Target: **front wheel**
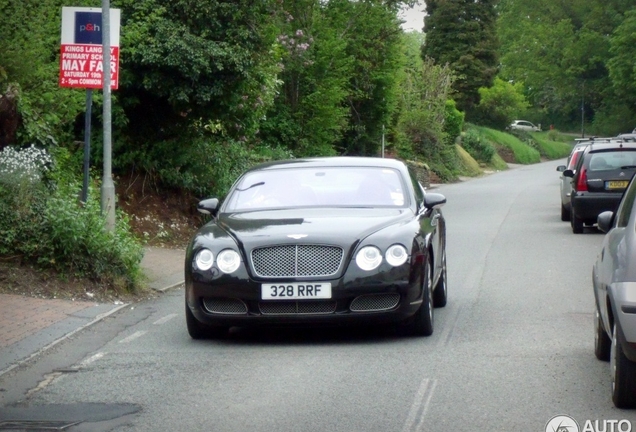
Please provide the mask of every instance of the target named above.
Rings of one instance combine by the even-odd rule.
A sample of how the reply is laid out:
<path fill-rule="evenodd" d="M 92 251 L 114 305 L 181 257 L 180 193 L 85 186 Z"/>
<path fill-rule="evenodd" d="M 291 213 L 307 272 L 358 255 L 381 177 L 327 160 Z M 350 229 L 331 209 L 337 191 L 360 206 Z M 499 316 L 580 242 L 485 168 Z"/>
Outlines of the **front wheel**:
<path fill-rule="evenodd" d="M 202 323 L 197 320 L 192 313 L 186 302 L 185 309 L 186 323 L 188 332 L 191 338 L 196 340 L 217 337 L 221 337 L 227 334 L 229 329 L 225 327 L 210 326 Z"/>
<path fill-rule="evenodd" d="M 612 399 L 616 408 L 632 408 L 636 406 L 636 363 L 630 361 L 625 355 L 617 337 L 619 324 L 617 320 L 614 325 L 611 343 L 610 366 L 612 382 Z"/>
<path fill-rule="evenodd" d="M 418 336 L 430 336 L 433 332 L 433 306 L 432 271 L 432 264 L 429 255 L 429 257 L 426 261 L 423 271 L 422 291 L 422 303 L 415 315 L 407 320 L 407 329 L 410 334 Z"/>

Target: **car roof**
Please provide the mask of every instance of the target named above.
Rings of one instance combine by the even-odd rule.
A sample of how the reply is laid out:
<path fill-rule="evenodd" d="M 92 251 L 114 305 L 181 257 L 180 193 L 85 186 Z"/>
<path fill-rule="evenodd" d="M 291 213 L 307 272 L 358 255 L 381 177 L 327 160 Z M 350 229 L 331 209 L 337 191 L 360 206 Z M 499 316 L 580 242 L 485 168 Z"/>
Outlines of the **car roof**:
<path fill-rule="evenodd" d="M 623 149 L 636 150 L 636 141 L 627 141 L 619 139 L 614 139 L 609 141 L 603 142 L 595 142 L 590 144 L 587 149 L 588 152 L 605 151 L 622 148 Z"/>
<path fill-rule="evenodd" d="M 336 156 L 332 157 L 325 157 L 305 158 L 281 160 L 266 162 L 255 166 L 246 171 L 250 172 L 262 170 L 296 168 L 325 167 L 372 167 L 391 168 L 401 170 L 405 170 L 406 166 L 402 161 L 390 158 L 370 157 L 342 156 Z"/>

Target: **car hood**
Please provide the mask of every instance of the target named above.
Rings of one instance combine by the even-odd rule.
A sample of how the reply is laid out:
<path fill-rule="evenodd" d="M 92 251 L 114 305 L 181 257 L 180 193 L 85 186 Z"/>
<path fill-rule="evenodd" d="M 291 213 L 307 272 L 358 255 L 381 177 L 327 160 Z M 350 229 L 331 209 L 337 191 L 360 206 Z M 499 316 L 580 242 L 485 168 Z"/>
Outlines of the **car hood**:
<path fill-rule="evenodd" d="M 375 209 L 363 208 L 357 209 L 319 208 L 306 208 L 302 209 L 259 211 L 221 214 L 215 224 L 231 235 L 240 244 L 247 250 L 270 244 L 327 244 L 349 246 L 375 232 L 392 225 L 404 223 L 413 218 L 413 212 L 408 208 L 390 209 Z"/>

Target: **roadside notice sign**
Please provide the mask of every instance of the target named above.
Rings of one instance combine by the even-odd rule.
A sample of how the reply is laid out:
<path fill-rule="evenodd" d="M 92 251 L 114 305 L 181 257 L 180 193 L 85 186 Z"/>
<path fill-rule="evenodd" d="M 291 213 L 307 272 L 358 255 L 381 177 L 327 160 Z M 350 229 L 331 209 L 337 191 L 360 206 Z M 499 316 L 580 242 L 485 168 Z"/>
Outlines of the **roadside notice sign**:
<path fill-rule="evenodd" d="M 103 87 L 102 17 L 102 8 L 76 7 L 62 7 L 62 16 L 61 47 L 59 85 L 63 87 L 98 89 Z M 119 60 L 120 9 L 110 9 L 110 53 L 111 89 L 118 89 Z"/>

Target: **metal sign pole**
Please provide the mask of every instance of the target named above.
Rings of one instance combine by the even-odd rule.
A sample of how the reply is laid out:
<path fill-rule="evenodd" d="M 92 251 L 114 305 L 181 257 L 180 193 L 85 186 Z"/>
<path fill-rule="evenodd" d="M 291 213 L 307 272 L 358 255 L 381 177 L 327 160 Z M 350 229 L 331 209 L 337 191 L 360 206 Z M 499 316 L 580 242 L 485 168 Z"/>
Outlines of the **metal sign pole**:
<path fill-rule="evenodd" d="M 106 230 L 112 232 L 115 227 L 115 189 L 112 177 L 112 148 L 111 141 L 112 137 L 111 132 L 112 127 L 111 112 L 111 87 L 110 46 L 110 4 L 109 0 L 102 0 L 102 52 L 103 74 L 103 173 L 103 178 L 101 190 L 101 206 L 102 214 L 105 218 Z"/>

